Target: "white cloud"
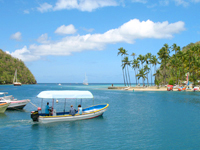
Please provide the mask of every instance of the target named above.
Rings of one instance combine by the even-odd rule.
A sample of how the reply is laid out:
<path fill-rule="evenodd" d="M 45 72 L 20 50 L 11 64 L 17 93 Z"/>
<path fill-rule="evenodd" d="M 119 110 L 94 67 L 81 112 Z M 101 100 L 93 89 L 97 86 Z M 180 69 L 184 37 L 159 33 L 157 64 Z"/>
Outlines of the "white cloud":
<path fill-rule="evenodd" d="M 150 20 L 140 22 L 138 19 L 134 19 L 125 23 L 121 26 L 115 29 L 108 30 L 108 31 L 102 34 L 91 34 L 72 36 L 67 36 L 62 39 L 59 41 L 52 41 L 48 43 L 39 45 L 34 44 L 30 45 L 28 50 L 26 46 L 20 50 L 16 50 L 15 52 L 11 54 L 18 58 L 22 59 L 24 61 L 31 60 L 35 60 L 40 58 L 40 56 L 55 55 L 70 55 L 75 52 L 79 52 L 87 50 L 103 50 L 107 44 L 112 44 L 124 42 L 127 43 L 134 43 L 135 39 L 153 38 L 157 39 L 168 38 L 172 38 L 173 34 L 180 33 L 180 32 L 185 30 L 184 26 L 184 22 L 180 21 L 173 23 L 169 24 L 168 21 L 162 22 L 157 22 L 155 23 Z"/>
<path fill-rule="evenodd" d="M 75 27 L 71 24 L 67 26 L 63 25 L 57 28 L 55 32 L 57 34 L 62 34 L 60 35 L 69 34 L 74 34 L 76 31 Z"/>
<path fill-rule="evenodd" d="M 192 0 L 192 2 L 196 3 L 200 2 L 200 0 Z"/>
<path fill-rule="evenodd" d="M 162 0 L 158 2 L 160 3 L 159 4 L 163 6 L 168 6 L 169 4 L 169 0 Z"/>
<path fill-rule="evenodd" d="M 41 4 L 40 7 L 36 8 L 41 12 L 46 12 L 52 10 L 54 11 L 66 9 L 77 9 L 81 11 L 86 11 L 90 12 L 98 8 L 110 6 L 116 6 L 118 5 L 116 1 L 114 0 L 57 0 L 57 1 L 54 7 L 51 5 L 47 3 Z"/>
<path fill-rule="evenodd" d="M 22 39 L 21 32 L 17 32 L 13 34 L 12 34 L 10 38 L 18 41 L 22 41 L 20 40 Z"/>
<path fill-rule="evenodd" d="M 88 29 L 83 27 L 82 26 L 82 30 L 89 32 L 93 32 L 95 30 L 92 28 Z"/>
<path fill-rule="evenodd" d="M 30 13 L 29 10 L 24 10 L 24 14 L 29 14 Z"/>
<path fill-rule="evenodd" d="M 43 13 L 44 12 L 50 11 L 53 7 L 53 6 L 47 3 L 43 3 L 45 4 L 40 4 L 40 7 L 37 7 L 37 10 Z"/>
<path fill-rule="evenodd" d="M 147 3 L 147 0 L 132 0 L 132 2 L 134 2 L 145 3 L 143 4 Z"/>
<path fill-rule="evenodd" d="M 49 41 L 48 40 L 48 34 L 46 33 L 44 34 L 43 34 L 36 40 L 40 43 L 41 43 L 45 44 L 51 42 Z"/>
<path fill-rule="evenodd" d="M 189 2 L 187 2 L 184 0 L 174 0 L 177 6 L 178 5 L 184 5 L 182 6 L 187 7 L 189 4 Z"/>
<path fill-rule="evenodd" d="M 12 56 L 27 62 L 30 61 L 34 61 L 40 59 L 40 56 L 34 55 L 33 56 L 29 50 L 28 50 L 26 46 L 25 45 L 22 49 L 18 49 L 11 53 L 10 53 Z"/>

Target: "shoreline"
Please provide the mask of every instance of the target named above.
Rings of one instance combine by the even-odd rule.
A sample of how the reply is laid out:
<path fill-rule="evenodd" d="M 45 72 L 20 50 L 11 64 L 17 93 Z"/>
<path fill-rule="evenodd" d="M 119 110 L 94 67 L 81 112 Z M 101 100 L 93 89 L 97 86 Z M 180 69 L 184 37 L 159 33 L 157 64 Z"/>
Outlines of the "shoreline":
<path fill-rule="evenodd" d="M 112 87 L 108 87 L 108 89 L 113 90 L 120 90 L 135 91 L 167 91 L 167 87 L 159 87 L 159 90 L 156 86 L 146 87 L 120 87 L 110 86 Z M 184 92 L 188 92 L 189 91 L 190 92 L 194 90 L 187 90 Z M 173 91 L 178 91 L 178 89 L 173 89 Z"/>

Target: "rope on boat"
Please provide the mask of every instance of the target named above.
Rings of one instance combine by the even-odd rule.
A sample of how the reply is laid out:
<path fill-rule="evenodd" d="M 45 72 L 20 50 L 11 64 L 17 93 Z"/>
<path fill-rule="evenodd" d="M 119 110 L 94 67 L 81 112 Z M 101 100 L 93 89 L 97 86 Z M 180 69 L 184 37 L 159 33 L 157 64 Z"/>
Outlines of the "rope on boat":
<path fill-rule="evenodd" d="M 10 109 L 12 110 L 23 111 L 23 109 L 13 108 Z"/>
<path fill-rule="evenodd" d="M 36 105 L 31 102 L 30 102 L 34 107 L 38 108 Z"/>

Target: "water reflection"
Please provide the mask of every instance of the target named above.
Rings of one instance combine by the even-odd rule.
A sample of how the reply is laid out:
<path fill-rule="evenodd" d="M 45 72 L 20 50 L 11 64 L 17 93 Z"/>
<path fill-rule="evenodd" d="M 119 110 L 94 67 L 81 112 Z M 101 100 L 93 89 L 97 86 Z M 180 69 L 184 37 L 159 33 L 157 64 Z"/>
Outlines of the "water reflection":
<path fill-rule="evenodd" d="M 4 118 L 8 116 L 7 115 L 3 113 L 0 113 L 0 118 Z"/>

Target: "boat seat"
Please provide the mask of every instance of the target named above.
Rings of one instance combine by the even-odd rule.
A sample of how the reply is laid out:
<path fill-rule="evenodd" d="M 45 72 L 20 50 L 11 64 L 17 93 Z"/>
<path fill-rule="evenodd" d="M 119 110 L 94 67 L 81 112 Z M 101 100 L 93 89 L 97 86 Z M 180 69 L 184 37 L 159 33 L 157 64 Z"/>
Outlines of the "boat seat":
<path fill-rule="evenodd" d="M 56 116 L 56 109 L 53 109 L 53 116 Z"/>

